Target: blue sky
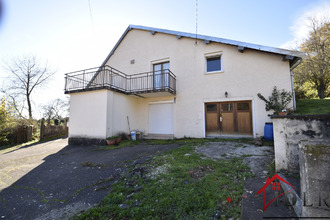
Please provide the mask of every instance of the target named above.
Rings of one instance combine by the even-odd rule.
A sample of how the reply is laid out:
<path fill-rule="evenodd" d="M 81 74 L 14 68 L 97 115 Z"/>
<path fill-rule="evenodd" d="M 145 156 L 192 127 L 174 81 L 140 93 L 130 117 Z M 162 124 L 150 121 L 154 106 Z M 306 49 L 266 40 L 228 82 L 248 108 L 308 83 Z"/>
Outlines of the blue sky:
<path fill-rule="evenodd" d="M 35 94 L 36 106 L 46 103 L 50 99 L 63 97 L 64 73 L 99 66 L 118 40 L 129 24 L 140 25 L 194 33 L 196 29 L 196 0 L 115 0 L 27 0 L 0 0 L 3 9 L 0 24 L 0 85 L 5 82 L 6 73 L 3 69 L 1 61 L 12 57 L 31 54 L 35 55 L 57 71 L 53 81 L 42 93 Z M 308 16 L 330 16 L 330 0 L 198 0 L 198 33 L 218 37 L 275 47 L 294 48 L 308 33 L 305 23 Z"/>

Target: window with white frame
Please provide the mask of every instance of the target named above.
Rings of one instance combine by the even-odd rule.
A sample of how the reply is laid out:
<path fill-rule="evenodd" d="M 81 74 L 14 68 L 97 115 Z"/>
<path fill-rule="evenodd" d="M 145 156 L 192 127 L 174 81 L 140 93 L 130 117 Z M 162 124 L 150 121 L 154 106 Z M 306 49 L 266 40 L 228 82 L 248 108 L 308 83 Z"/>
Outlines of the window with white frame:
<path fill-rule="evenodd" d="M 205 56 L 206 60 L 206 73 L 222 72 L 223 71 L 222 62 L 222 54 L 220 53 L 214 53 L 210 54 L 206 54 Z"/>
<path fill-rule="evenodd" d="M 154 89 L 161 89 L 168 88 L 169 84 L 169 75 L 170 63 L 168 62 L 163 62 L 165 63 L 161 63 L 153 64 L 154 82 Z"/>

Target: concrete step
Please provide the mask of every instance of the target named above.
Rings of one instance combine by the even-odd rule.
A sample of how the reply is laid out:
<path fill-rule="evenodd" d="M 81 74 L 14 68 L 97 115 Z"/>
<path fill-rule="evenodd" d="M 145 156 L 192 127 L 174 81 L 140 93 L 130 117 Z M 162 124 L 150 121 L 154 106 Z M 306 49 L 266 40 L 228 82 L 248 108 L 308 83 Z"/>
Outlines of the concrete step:
<path fill-rule="evenodd" d="M 144 139 L 158 139 L 162 140 L 166 139 L 164 140 L 169 139 L 173 139 L 174 137 L 174 135 L 172 134 L 146 134 L 148 135 L 144 135 L 143 138 Z"/>

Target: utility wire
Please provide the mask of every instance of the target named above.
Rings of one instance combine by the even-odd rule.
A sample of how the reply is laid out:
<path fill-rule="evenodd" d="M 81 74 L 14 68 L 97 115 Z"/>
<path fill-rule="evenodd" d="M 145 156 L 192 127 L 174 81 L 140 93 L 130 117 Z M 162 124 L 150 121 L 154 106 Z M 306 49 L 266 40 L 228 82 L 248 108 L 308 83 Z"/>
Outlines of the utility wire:
<path fill-rule="evenodd" d="M 198 0 L 196 0 L 196 29 L 195 42 L 196 46 L 197 44 L 197 40 L 198 26 Z"/>
<path fill-rule="evenodd" d="M 91 9 L 90 0 L 88 0 L 89 8 L 89 9 L 91 20 L 93 30 L 94 32 L 94 29 L 93 18 Z"/>

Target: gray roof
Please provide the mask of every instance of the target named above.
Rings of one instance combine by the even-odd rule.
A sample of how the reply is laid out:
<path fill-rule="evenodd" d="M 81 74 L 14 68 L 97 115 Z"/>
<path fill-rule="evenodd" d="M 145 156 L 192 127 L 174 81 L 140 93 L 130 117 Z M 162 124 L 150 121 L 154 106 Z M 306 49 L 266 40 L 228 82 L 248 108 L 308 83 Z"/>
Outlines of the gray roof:
<path fill-rule="evenodd" d="M 101 66 L 105 65 L 117 48 L 128 32 L 133 29 L 149 31 L 152 33 L 161 33 L 173 35 L 177 36 L 179 38 L 183 37 L 196 39 L 200 40 L 204 40 L 204 42 L 215 42 L 229 45 L 236 46 L 242 49 L 250 49 L 270 53 L 282 55 L 286 57 L 290 62 L 290 66 L 293 66 L 297 61 L 303 57 L 303 53 L 302 52 L 284 49 L 266 46 L 254 44 L 238 41 L 221 38 L 203 35 L 196 34 L 176 31 L 169 30 L 157 28 L 148 27 L 136 25 L 129 25 L 128 27 L 114 47 Z"/>

